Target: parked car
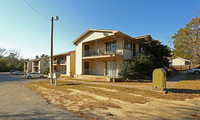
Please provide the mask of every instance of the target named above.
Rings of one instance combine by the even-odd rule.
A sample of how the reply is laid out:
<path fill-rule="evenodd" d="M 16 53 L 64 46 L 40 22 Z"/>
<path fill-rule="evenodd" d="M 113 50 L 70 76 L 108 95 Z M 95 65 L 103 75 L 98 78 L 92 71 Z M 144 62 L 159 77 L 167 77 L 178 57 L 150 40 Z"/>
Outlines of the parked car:
<path fill-rule="evenodd" d="M 28 79 L 35 78 L 43 78 L 43 75 L 35 72 L 31 72 L 24 75 L 24 77 Z"/>
<path fill-rule="evenodd" d="M 190 73 L 199 74 L 200 72 L 200 67 L 196 67 L 198 68 L 189 69 L 188 72 Z"/>
<path fill-rule="evenodd" d="M 10 73 L 17 72 L 19 70 L 11 70 Z"/>
<path fill-rule="evenodd" d="M 20 71 L 14 71 L 16 72 L 12 72 L 12 74 L 17 75 L 23 75 L 25 73 Z"/>

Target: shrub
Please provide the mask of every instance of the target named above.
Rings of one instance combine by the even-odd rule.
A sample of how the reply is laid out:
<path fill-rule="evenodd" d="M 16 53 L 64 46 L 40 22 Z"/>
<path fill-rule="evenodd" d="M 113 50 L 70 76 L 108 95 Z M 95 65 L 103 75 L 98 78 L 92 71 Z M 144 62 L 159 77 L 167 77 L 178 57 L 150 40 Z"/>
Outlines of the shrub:
<path fill-rule="evenodd" d="M 50 67 L 47 67 L 43 72 L 43 74 L 48 74 L 50 71 Z"/>
<path fill-rule="evenodd" d="M 148 59 L 150 58 L 144 55 L 140 56 L 142 57 L 137 57 L 131 60 L 127 60 L 122 63 L 119 69 L 119 75 L 123 77 L 123 79 L 137 79 L 144 78 L 146 76 L 151 76 L 152 70 L 153 72 L 153 63 Z"/>

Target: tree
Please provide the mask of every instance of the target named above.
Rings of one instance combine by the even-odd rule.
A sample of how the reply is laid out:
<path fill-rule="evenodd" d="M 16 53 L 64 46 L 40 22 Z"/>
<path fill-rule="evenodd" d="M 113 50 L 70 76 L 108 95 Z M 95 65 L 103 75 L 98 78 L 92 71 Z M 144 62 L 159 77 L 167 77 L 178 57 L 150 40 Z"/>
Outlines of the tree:
<path fill-rule="evenodd" d="M 200 19 L 199 15 L 195 15 L 193 19 L 191 21 L 187 22 L 184 28 L 180 28 L 172 37 L 174 46 L 174 57 L 181 57 L 192 60 L 198 62 L 200 62 L 199 59 L 200 61 Z"/>
<path fill-rule="evenodd" d="M 20 59 L 20 53 L 18 51 L 14 50 L 8 50 L 1 48 L 0 47 L 0 51 L 3 51 L 1 52 L 0 53 L 1 54 L 0 61 L 0 71 L 2 72 L 6 72 L 11 70 L 14 69 L 22 71 L 24 67 L 24 60 L 22 59 Z M 8 56 L 5 56 L 5 54 L 8 54 Z"/>
<path fill-rule="evenodd" d="M 6 49 L 2 48 L 0 48 L 0 58 L 4 56 L 7 52 Z"/>
<path fill-rule="evenodd" d="M 125 79 L 138 79 L 151 76 L 154 69 L 159 68 L 169 67 L 169 62 L 168 57 L 170 57 L 170 50 L 167 46 L 162 44 L 157 40 L 151 40 L 153 41 L 149 41 L 145 42 L 142 44 L 143 52 L 142 56 L 138 56 L 133 58 L 133 59 L 125 61 L 121 64 L 119 71 L 119 75 L 123 77 Z"/>
<path fill-rule="evenodd" d="M 39 57 L 43 58 L 44 57 L 48 57 L 48 55 L 43 54 Z"/>
<path fill-rule="evenodd" d="M 162 43 L 157 40 L 151 40 L 153 41 L 149 41 L 145 42 L 142 44 L 144 55 L 148 56 L 150 60 L 154 63 L 154 68 L 160 68 L 165 67 L 163 66 L 169 67 L 169 59 L 167 58 L 171 57 L 170 52 L 171 54 L 170 48 L 166 45 L 160 44 Z"/>

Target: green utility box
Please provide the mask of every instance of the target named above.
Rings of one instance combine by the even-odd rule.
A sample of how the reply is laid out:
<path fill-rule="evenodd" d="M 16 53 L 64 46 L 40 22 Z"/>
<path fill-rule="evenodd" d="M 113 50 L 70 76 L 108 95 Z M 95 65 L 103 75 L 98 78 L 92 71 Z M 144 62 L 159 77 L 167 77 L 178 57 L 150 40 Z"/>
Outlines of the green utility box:
<path fill-rule="evenodd" d="M 166 88 L 166 79 L 167 75 L 165 70 L 162 68 L 158 68 L 160 69 L 155 69 L 153 72 L 153 90 L 165 90 Z"/>

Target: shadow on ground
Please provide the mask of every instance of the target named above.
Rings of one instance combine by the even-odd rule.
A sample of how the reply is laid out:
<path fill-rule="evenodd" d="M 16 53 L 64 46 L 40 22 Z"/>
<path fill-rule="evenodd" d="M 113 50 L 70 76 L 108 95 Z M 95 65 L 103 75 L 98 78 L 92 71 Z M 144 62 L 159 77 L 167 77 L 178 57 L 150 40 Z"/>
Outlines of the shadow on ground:
<path fill-rule="evenodd" d="M 200 90 L 186 89 L 177 89 L 171 88 L 173 89 L 169 89 L 166 91 L 174 93 L 179 93 L 192 94 L 200 94 Z"/>

